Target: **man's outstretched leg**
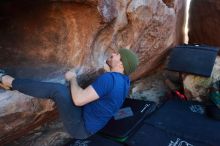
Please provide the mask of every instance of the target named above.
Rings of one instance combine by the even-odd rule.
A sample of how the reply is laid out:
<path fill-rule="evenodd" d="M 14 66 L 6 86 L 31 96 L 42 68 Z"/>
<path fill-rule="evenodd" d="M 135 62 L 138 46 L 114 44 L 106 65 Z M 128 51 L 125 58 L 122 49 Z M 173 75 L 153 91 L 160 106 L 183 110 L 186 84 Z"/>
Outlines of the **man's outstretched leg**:
<path fill-rule="evenodd" d="M 4 85 L 20 92 L 34 97 L 47 99 L 51 99 L 55 102 L 59 112 L 60 117 L 63 122 L 66 129 L 74 138 L 78 138 L 81 139 L 87 137 L 91 135 L 86 131 L 84 124 L 84 121 L 82 115 L 82 108 L 80 107 L 76 107 L 72 101 L 70 89 L 66 86 L 58 83 L 53 83 L 36 81 L 27 79 L 16 79 L 10 76 L 6 75 L 5 75 L 1 77 L 1 81 L 3 85 Z"/>

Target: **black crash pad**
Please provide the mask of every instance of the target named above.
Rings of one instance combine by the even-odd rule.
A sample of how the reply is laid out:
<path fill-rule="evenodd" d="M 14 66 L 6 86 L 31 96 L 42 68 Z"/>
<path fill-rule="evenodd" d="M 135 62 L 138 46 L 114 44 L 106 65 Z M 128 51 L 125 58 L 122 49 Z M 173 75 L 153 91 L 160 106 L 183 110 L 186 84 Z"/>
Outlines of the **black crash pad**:
<path fill-rule="evenodd" d="M 112 137 L 113 138 L 125 138 L 132 134 L 136 129 L 140 127 L 145 118 L 155 111 L 156 107 L 156 104 L 153 102 L 149 101 L 137 100 L 133 99 L 129 99 L 127 98 L 124 103 L 121 109 L 123 109 L 130 108 L 130 109 L 132 112 L 132 116 L 130 112 L 128 112 L 130 116 L 120 119 L 118 119 L 112 118 L 105 127 L 101 130 L 101 134 Z"/>
<path fill-rule="evenodd" d="M 78 139 L 72 139 L 71 141 L 64 145 L 65 146 L 124 146 L 121 144 L 116 142 L 105 138 L 97 135 L 94 135 L 90 137 L 90 138 L 82 140 Z"/>
<path fill-rule="evenodd" d="M 216 120 L 211 119 L 206 115 L 205 106 L 198 102 L 194 102 L 175 100 L 171 100 L 166 103 L 151 116 L 144 121 L 144 124 L 127 142 L 129 146 L 147 146 L 145 145 L 152 146 L 158 145 L 163 146 L 176 146 L 180 145 L 197 146 L 219 146 L 220 142 L 220 122 Z"/>
<path fill-rule="evenodd" d="M 193 74 L 202 76 L 209 77 L 211 74 L 214 64 L 217 54 L 219 49 L 216 48 L 203 45 L 199 46 L 200 45 L 181 45 L 172 49 L 172 50 L 169 57 L 167 67 L 168 70 L 180 72 Z"/>
<path fill-rule="evenodd" d="M 160 129 L 148 124 L 144 124 L 137 132 L 137 133 L 128 140 L 127 139 L 126 146 L 206 146 L 208 145 L 195 141 L 186 139 L 186 138 L 179 137 L 174 134 L 170 133 L 167 133 Z"/>

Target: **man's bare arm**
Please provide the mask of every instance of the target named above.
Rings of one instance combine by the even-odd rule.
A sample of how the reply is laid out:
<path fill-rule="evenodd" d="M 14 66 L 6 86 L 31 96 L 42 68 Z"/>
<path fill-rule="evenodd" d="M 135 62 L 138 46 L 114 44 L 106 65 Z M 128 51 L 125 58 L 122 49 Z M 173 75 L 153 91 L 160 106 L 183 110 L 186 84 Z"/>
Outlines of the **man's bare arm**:
<path fill-rule="evenodd" d="M 95 90 L 94 89 L 91 85 L 86 88 L 87 89 L 82 89 L 78 84 L 76 78 L 76 76 L 75 72 L 70 71 L 68 72 L 67 72 L 65 76 L 68 81 L 70 81 L 71 93 L 72 99 L 75 105 L 78 106 L 82 106 L 88 103 L 98 99 L 99 97 Z"/>

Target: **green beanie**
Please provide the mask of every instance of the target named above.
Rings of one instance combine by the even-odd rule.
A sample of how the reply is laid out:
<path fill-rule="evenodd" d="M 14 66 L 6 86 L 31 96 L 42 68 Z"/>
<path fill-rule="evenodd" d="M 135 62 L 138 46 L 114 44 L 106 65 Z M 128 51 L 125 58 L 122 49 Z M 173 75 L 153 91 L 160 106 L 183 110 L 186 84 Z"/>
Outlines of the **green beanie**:
<path fill-rule="evenodd" d="M 119 50 L 119 54 L 120 54 L 124 69 L 125 74 L 128 75 L 134 71 L 135 71 L 136 67 L 137 68 L 139 61 L 137 55 L 131 50 L 123 48 L 122 48 L 120 49 Z"/>

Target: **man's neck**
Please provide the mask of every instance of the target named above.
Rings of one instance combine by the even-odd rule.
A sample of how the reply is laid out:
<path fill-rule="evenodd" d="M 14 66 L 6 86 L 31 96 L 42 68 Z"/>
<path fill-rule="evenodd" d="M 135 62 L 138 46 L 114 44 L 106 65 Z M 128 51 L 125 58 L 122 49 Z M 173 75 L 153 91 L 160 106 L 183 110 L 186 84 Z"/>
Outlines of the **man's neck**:
<path fill-rule="evenodd" d="M 124 71 L 121 69 L 115 68 L 111 68 L 110 71 L 113 72 L 117 72 L 123 74 L 124 74 Z"/>

